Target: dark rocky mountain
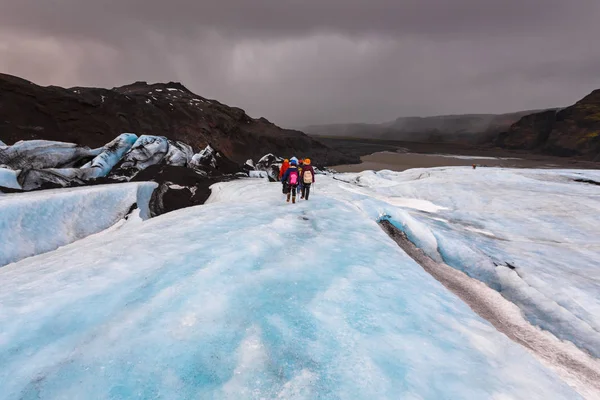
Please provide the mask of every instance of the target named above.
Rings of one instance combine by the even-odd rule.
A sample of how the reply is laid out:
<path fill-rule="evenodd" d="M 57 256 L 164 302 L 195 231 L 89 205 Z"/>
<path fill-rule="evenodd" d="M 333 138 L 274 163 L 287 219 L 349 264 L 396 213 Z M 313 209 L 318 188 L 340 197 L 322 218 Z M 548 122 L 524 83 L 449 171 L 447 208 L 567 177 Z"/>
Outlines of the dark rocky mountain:
<path fill-rule="evenodd" d="M 600 161 L 600 90 L 596 90 L 574 105 L 558 111 L 547 111 L 526 116 L 511 126 L 509 130 L 499 135 L 495 144 L 501 147 L 516 149 L 523 149 L 561 156 L 582 156 L 583 158 Z"/>
<path fill-rule="evenodd" d="M 505 131 L 522 117 L 538 111 L 523 111 L 506 114 L 479 114 L 453 115 L 426 117 L 401 117 L 391 122 L 379 124 L 339 124 L 310 126 L 303 129 L 307 133 L 314 136 L 341 137 L 428 143 L 447 143 L 480 144 L 492 141 L 501 132 Z"/>
<path fill-rule="evenodd" d="M 248 116 L 242 109 L 228 106 L 196 95 L 179 83 L 151 84 L 140 82 L 111 89 L 88 88 L 78 87 L 67 89 L 55 86 L 43 87 L 13 76 L 0 74 L 0 139 L 8 145 L 20 140 L 44 139 L 74 143 L 94 148 L 103 146 L 121 133 L 130 132 L 140 135 L 155 135 L 189 144 L 196 151 L 210 144 L 228 158 L 241 164 L 248 158 L 257 158 L 267 153 L 311 157 L 316 163 L 330 165 L 360 161 L 355 157 L 347 156 L 318 142 L 299 131 L 283 129 L 263 118 L 255 119 Z"/>

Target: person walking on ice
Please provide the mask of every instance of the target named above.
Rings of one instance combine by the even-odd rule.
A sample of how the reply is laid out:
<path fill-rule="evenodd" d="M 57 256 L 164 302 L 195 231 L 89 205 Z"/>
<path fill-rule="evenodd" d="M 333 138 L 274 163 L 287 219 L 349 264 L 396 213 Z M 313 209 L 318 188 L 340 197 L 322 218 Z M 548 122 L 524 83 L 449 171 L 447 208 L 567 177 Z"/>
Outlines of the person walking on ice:
<path fill-rule="evenodd" d="M 304 161 L 302 170 L 300 176 L 300 181 L 302 185 L 301 194 L 301 199 L 308 200 L 310 192 L 311 185 L 315 182 L 315 175 L 314 170 L 311 164 L 311 160 L 307 158 Z"/>
<path fill-rule="evenodd" d="M 292 198 L 292 203 L 296 203 L 296 198 L 297 188 L 299 183 L 300 177 L 297 165 L 298 164 L 297 159 L 294 157 L 290 159 L 290 165 L 284 174 L 281 181 L 284 186 L 285 191 L 287 200 L 285 201 L 289 202 Z"/>

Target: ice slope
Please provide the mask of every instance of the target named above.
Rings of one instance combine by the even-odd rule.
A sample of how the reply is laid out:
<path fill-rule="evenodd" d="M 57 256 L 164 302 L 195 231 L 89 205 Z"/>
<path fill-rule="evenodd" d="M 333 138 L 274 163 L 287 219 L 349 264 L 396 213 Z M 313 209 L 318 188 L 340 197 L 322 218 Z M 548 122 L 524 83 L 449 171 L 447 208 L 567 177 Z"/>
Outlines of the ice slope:
<path fill-rule="evenodd" d="M 389 171 L 340 174 L 336 178 L 352 183 L 348 185 L 340 182 L 340 189 L 353 192 L 356 200 L 362 199 L 363 207 L 373 214 L 389 214 L 414 242 L 435 259 L 442 259 L 447 263 L 486 283 L 519 306 L 530 321 L 560 338 L 571 341 L 595 356 L 600 358 L 600 187 L 574 181 L 579 178 L 600 181 L 600 171 L 552 170 L 526 170 L 483 168 L 475 169 L 457 167 L 453 168 L 418 169 L 397 173 Z M 422 207 L 423 202 L 435 203 L 436 213 Z"/>
<path fill-rule="evenodd" d="M 524 350 L 475 315 L 467 306 L 428 275 L 351 202 L 328 197 L 319 186 L 310 202 L 291 205 L 284 203 L 279 184 L 252 179 L 215 185 L 210 204 L 176 211 L 106 235 L 90 237 L 57 250 L 0 269 L 0 380 L 3 384 L 0 399 L 27 398 L 107 398 L 356 399 L 574 399 L 581 398 Z M 337 186 L 338 182 L 323 177 L 321 185 Z"/>
<path fill-rule="evenodd" d="M 147 218 L 149 214 L 148 207 L 149 200 L 156 183 L 127 183 L 123 184 L 102 185 L 69 189 L 57 189 L 28 193 L 8 194 L 0 197 L 0 267 L 30 256 L 50 251 L 108 228 L 124 217 L 136 202 L 140 209 L 142 218 Z M 0 343 L 3 336 L 0 331 Z"/>

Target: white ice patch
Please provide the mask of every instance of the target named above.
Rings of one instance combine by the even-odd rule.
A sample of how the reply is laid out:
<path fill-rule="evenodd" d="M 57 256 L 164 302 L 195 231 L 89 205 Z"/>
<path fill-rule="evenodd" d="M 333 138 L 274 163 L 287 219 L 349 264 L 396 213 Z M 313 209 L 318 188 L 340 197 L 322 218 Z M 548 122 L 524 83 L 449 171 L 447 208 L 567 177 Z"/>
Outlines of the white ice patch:
<path fill-rule="evenodd" d="M 252 178 L 260 178 L 269 180 L 268 179 L 268 173 L 265 171 L 258 171 L 252 170 L 254 171 L 249 171 L 249 177 Z"/>
<path fill-rule="evenodd" d="M 176 184 L 171 184 L 170 183 L 169 188 L 179 190 L 183 189 L 187 189 L 188 187 L 183 186 Z"/>
<path fill-rule="evenodd" d="M 463 155 L 441 154 L 421 154 L 419 155 L 429 156 L 433 156 L 449 158 L 453 158 L 467 160 L 473 159 L 474 160 L 518 160 L 521 158 L 505 157 L 500 157 L 478 156 Z"/>

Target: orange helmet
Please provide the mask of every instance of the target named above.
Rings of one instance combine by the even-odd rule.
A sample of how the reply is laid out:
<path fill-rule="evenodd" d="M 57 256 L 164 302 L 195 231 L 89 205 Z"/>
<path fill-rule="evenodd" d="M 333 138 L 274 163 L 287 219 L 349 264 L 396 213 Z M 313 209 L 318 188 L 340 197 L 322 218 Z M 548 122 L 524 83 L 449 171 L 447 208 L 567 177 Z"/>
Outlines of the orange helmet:
<path fill-rule="evenodd" d="M 308 158 L 307 158 L 304 160 L 304 164 L 309 165 L 311 164 L 311 160 Z"/>
<path fill-rule="evenodd" d="M 288 162 L 289 164 L 289 159 L 284 159 L 284 162 Z"/>

